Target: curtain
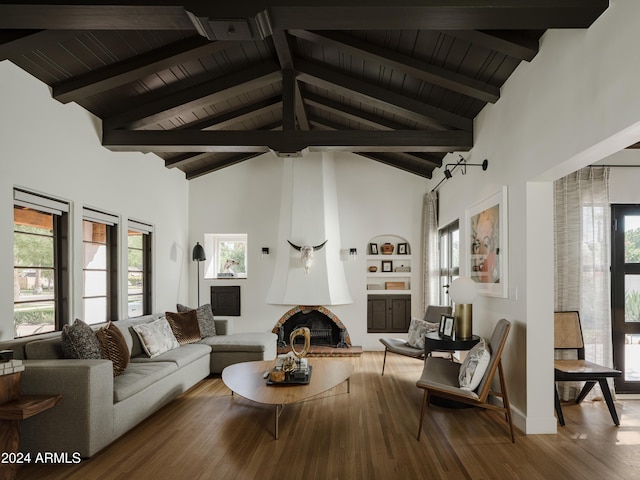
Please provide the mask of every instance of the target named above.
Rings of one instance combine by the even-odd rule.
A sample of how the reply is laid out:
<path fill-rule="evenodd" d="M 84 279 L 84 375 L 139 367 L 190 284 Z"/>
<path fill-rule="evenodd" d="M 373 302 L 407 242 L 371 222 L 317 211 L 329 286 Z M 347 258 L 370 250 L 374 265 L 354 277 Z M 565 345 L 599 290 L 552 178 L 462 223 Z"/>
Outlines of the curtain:
<path fill-rule="evenodd" d="M 438 211 L 438 197 L 437 192 L 433 191 L 425 194 L 423 202 L 423 276 L 423 313 L 428 305 L 439 305 L 439 250 L 438 223 L 437 219 Z"/>
<path fill-rule="evenodd" d="M 587 167 L 554 182 L 555 262 L 555 310 L 560 311 L 577 310 L 580 314 L 584 340 L 586 359 L 609 367 L 613 367 L 610 310 L 610 212 L 609 195 L 609 167 Z M 574 399 L 579 392 L 582 384 L 578 382 L 561 382 L 559 392 L 562 400 Z M 597 386 L 589 397 L 593 399 L 602 396 Z M 576 358 L 563 353 L 560 358 Z"/>

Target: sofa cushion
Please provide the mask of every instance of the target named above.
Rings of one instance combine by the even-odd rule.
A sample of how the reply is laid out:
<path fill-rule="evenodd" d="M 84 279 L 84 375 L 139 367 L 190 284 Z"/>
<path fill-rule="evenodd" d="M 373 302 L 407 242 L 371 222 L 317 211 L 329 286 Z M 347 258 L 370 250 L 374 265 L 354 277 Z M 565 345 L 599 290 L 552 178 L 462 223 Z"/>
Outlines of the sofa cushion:
<path fill-rule="evenodd" d="M 217 334 L 212 309 L 210 304 L 203 305 L 195 309 L 181 304 L 177 304 L 177 308 L 178 312 L 185 312 L 191 310 L 196 310 L 201 336 L 206 337 L 214 336 Z"/>
<path fill-rule="evenodd" d="M 81 320 L 77 319 L 72 325 L 64 325 L 61 333 L 62 349 L 65 358 L 76 359 L 98 359 L 102 358 L 100 344 L 92 328 Z"/>
<path fill-rule="evenodd" d="M 166 312 L 166 318 L 179 344 L 182 345 L 198 342 L 202 338 L 201 335 L 196 310 L 188 310 L 190 311 L 175 313 L 177 312 Z"/>
<path fill-rule="evenodd" d="M 150 323 L 144 323 L 131 326 L 139 337 L 145 352 L 150 358 L 154 358 L 163 353 L 179 346 L 179 345 L 165 317 Z"/>
<path fill-rule="evenodd" d="M 199 343 L 211 346 L 213 352 L 263 352 L 268 349 L 270 344 L 274 343 L 275 335 L 269 332 L 259 333 L 244 333 L 210 337 L 203 338 Z"/>
<path fill-rule="evenodd" d="M 114 385 L 114 402 L 119 402 L 132 396 L 159 381 L 178 369 L 175 363 L 171 362 L 151 362 L 139 363 L 131 362 L 124 373 L 118 376 L 113 379 Z"/>
<path fill-rule="evenodd" d="M 197 344 L 186 344 L 174 349 L 173 349 L 161 354 L 154 358 L 150 358 L 146 356 L 139 356 L 131 359 L 131 363 L 167 362 L 172 362 L 181 368 L 204 356 L 211 354 L 211 347 L 207 345 Z"/>
<path fill-rule="evenodd" d="M 113 365 L 113 373 L 114 377 L 124 373 L 129 363 L 130 357 L 130 353 L 124 337 L 120 330 L 110 322 L 105 326 L 101 327 L 96 333 L 100 345 L 103 358 L 111 360 Z"/>

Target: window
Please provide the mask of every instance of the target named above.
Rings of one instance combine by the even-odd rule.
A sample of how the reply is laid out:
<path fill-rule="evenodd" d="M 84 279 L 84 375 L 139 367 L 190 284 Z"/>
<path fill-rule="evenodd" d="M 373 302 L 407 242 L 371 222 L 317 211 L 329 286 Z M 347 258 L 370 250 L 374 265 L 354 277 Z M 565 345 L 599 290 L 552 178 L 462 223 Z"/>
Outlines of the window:
<path fill-rule="evenodd" d="M 450 305 L 450 301 L 448 293 L 448 287 L 459 275 L 460 260 L 459 223 L 460 222 L 456 221 L 439 230 L 440 280 L 440 305 Z"/>
<path fill-rule="evenodd" d="M 117 291 L 117 217 L 84 207 L 83 213 L 83 320 L 89 324 L 99 323 L 118 318 Z"/>
<path fill-rule="evenodd" d="M 68 320 L 68 292 L 68 203 L 16 189 L 14 193 L 14 332 L 16 337 L 20 337 L 57 330 Z"/>
<path fill-rule="evenodd" d="M 204 246 L 207 257 L 205 261 L 205 278 L 247 278 L 247 234 L 205 234 L 205 244 Z"/>
<path fill-rule="evenodd" d="M 151 313 L 151 235 L 154 228 L 150 225 L 135 221 L 129 219 L 128 226 L 128 247 L 127 251 L 128 257 L 127 286 L 127 303 L 128 307 L 127 312 L 129 318 L 145 315 Z"/>

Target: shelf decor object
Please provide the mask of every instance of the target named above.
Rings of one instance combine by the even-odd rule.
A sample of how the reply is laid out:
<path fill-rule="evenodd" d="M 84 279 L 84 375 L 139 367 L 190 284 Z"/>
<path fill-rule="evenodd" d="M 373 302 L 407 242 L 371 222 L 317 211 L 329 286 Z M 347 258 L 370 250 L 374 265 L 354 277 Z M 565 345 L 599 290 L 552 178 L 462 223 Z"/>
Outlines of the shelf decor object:
<path fill-rule="evenodd" d="M 382 252 L 382 254 L 386 255 L 390 255 L 393 253 L 394 249 L 395 248 L 393 244 L 386 242 L 388 243 L 384 243 L 380 248 Z"/>

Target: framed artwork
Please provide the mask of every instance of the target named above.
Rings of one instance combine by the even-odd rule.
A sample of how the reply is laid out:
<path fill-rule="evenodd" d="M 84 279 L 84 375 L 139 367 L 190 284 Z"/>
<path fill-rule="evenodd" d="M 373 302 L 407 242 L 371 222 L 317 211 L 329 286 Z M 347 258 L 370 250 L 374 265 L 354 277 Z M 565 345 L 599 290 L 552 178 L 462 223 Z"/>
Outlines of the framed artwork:
<path fill-rule="evenodd" d="M 478 283 L 478 294 L 504 298 L 508 297 L 508 283 L 507 279 L 508 263 L 507 187 L 505 186 L 499 192 L 467 209 L 466 214 L 466 222 L 468 243 L 466 247 L 468 276 Z"/>
<path fill-rule="evenodd" d="M 454 330 L 455 318 L 452 316 L 443 315 L 444 323 L 442 334 L 442 338 L 448 339 L 452 339 Z"/>
<path fill-rule="evenodd" d="M 439 325 L 439 329 L 438 332 L 440 337 L 444 336 L 443 335 L 445 323 L 448 316 L 443 314 L 441 317 Z"/>
<path fill-rule="evenodd" d="M 408 252 L 407 243 L 399 243 L 398 245 L 398 249 L 397 253 L 400 255 L 404 255 L 408 254 Z"/>
<path fill-rule="evenodd" d="M 384 260 L 381 262 L 382 272 L 393 272 L 392 261 L 388 260 Z"/>
<path fill-rule="evenodd" d="M 379 252 L 377 243 L 370 243 L 369 246 L 369 250 L 371 255 L 377 255 Z"/>

